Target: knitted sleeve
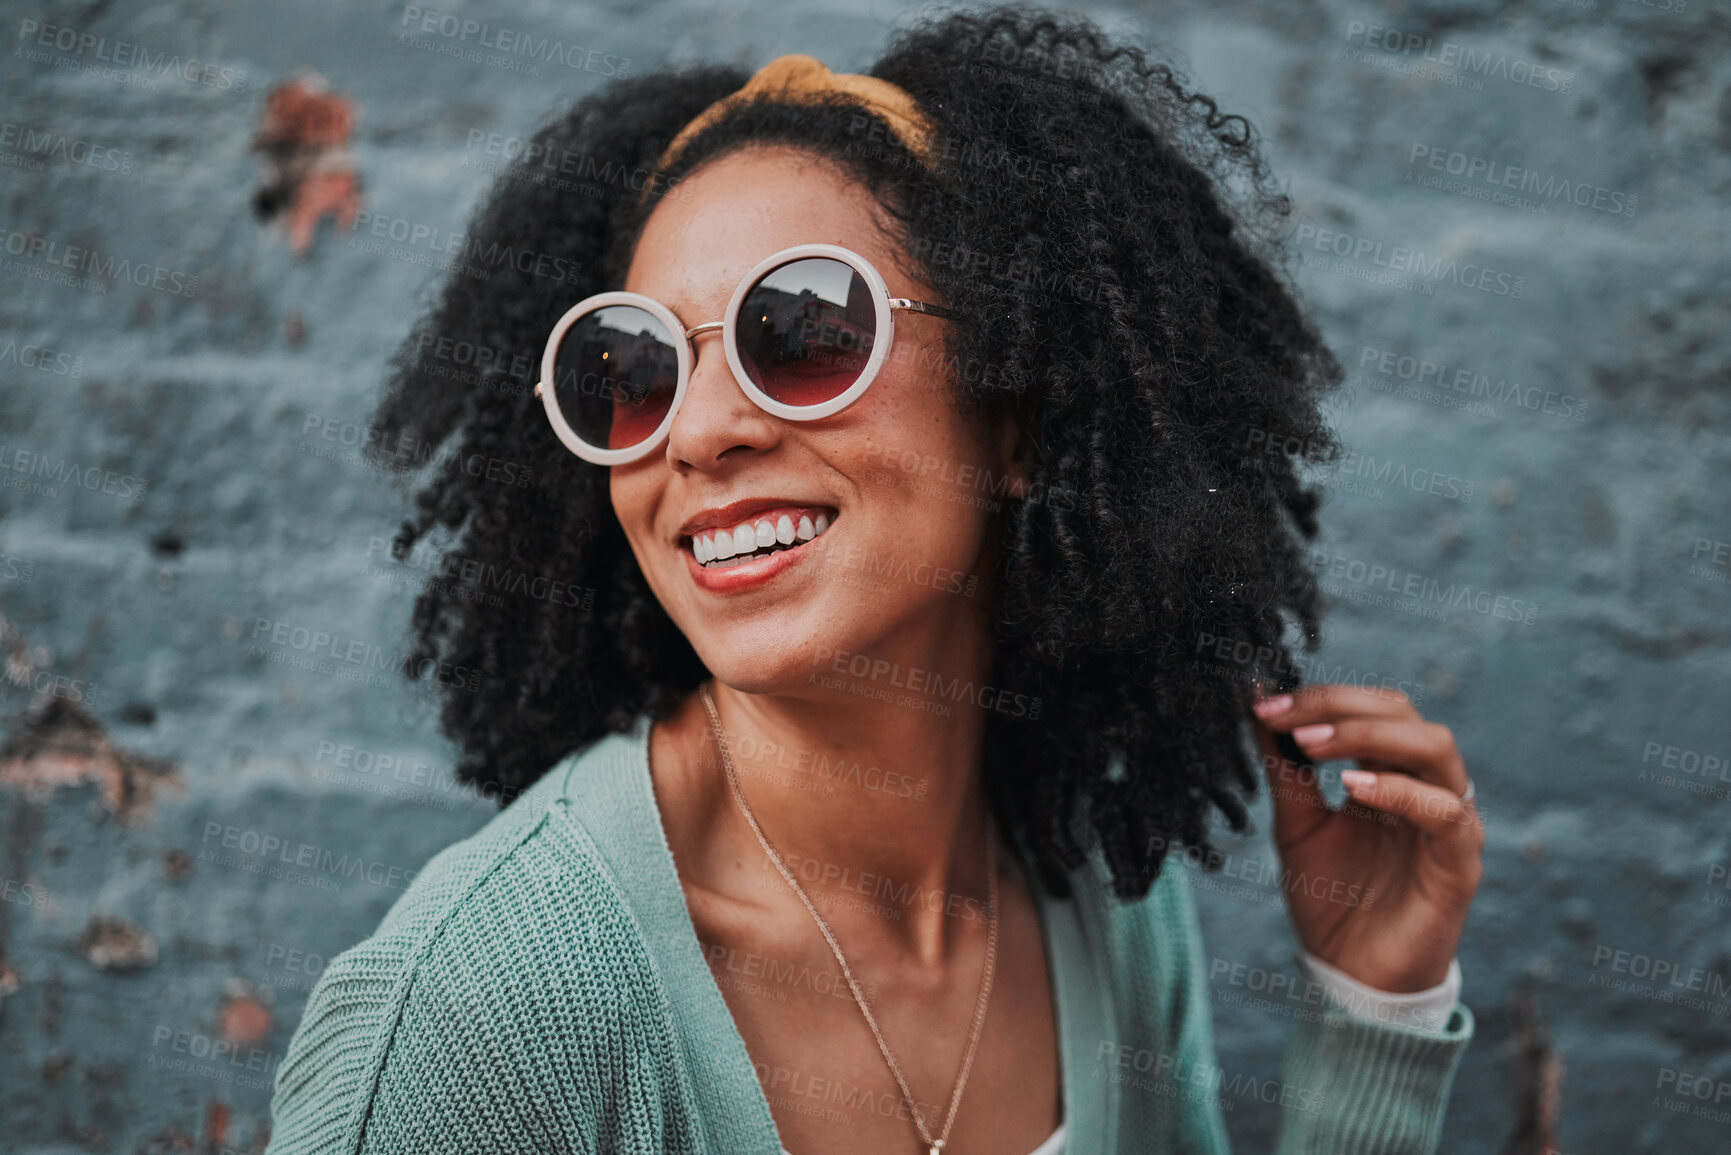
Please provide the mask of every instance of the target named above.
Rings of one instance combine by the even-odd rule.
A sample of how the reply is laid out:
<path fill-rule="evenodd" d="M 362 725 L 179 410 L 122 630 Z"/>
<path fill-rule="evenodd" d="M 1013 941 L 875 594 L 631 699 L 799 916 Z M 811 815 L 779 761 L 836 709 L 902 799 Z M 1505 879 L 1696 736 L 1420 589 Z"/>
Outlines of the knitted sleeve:
<path fill-rule="evenodd" d="M 1290 1003 L 1300 1022 L 1287 1048 L 1273 1099 L 1281 1104 L 1281 1132 L 1275 1155 L 1433 1155 L 1437 1148 L 1454 1072 L 1475 1028 L 1471 1011 L 1461 1002 L 1440 1029 L 1429 1031 L 1357 1017 L 1328 999 L 1325 989 L 1313 982 Z M 1178 1053 L 1202 1069 L 1215 1062 L 1206 968 L 1190 885 L 1169 887 L 1171 913 L 1162 921 L 1182 939 L 1188 960 L 1183 1012 L 1178 1024 Z M 1228 1150 L 1215 1096 L 1207 1103 L 1194 1103 L 1185 1120 L 1190 1150 L 1222 1155 Z M 1237 1080 L 1214 1068 L 1214 1082 L 1223 1087 Z M 1269 1102 L 1269 1088 L 1263 1087 L 1259 1097 Z"/>
<path fill-rule="evenodd" d="M 272 1103 L 273 1128 L 266 1155 L 304 1155 L 358 1151 L 381 1067 L 392 1051 L 399 1019 L 416 973 L 416 961 L 456 901 L 467 872 L 456 868 L 464 843 L 441 850 L 422 870 L 407 892 L 399 898 L 373 935 L 332 958 L 314 987 L 276 1077 Z"/>
<path fill-rule="evenodd" d="M 1282 1078 L 1295 1095 L 1311 1098 L 1314 1110 L 1285 1112 L 1277 1155 L 1370 1155 L 1432 1155 L 1437 1149 L 1454 1074 L 1476 1027 L 1467 1004 L 1460 1002 L 1439 1029 L 1425 1030 L 1395 1022 L 1381 1023 L 1356 1016 L 1326 997 L 1303 1018 L 1285 1053 Z"/>
<path fill-rule="evenodd" d="M 369 939 L 336 957 L 315 988 L 279 1072 L 272 1107 L 276 1127 L 266 1155 L 405 1155 L 448 1150 L 474 1155 L 511 1152 L 692 1151 L 699 1149 L 663 986 L 643 946 L 643 934 L 604 870 L 572 850 L 567 824 L 534 822 L 462 842 L 436 856 Z"/>

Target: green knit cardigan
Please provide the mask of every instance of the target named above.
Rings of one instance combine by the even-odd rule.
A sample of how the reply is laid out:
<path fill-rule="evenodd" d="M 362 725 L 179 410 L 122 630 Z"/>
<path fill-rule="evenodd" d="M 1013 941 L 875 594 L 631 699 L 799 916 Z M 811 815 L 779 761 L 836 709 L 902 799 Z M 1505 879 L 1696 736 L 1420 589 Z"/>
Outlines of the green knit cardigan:
<path fill-rule="evenodd" d="M 652 792 L 648 760 L 649 720 L 640 716 L 632 733 L 607 735 L 566 758 L 476 833 L 435 855 L 368 938 L 333 958 L 317 983 L 275 1078 L 270 1155 L 356 1153 L 659 1152 L 778 1155 L 780 1141 L 763 1089 L 696 937 Z M 1353 1017 L 1327 1000 L 1291 1001 L 1297 1024 L 1278 1079 L 1252 1079 L 1216 1066 L 1200 935 L 1183 866 L 1174 855 L 1145 899 L 1124 905 L 1112 898 L 1099 867 L 1077 873 L 1071 899 L 1035 894 L 1046 939 L 1058 1024 L 1066 1155 L 1228 1152 L 1221 1095 L 1282 1104 L 1281 1154 L 1433 1153 L 1458 1059 L 1473 1036 L 1474 1018 L 1463 1002 L 1435 1033 Z"/>

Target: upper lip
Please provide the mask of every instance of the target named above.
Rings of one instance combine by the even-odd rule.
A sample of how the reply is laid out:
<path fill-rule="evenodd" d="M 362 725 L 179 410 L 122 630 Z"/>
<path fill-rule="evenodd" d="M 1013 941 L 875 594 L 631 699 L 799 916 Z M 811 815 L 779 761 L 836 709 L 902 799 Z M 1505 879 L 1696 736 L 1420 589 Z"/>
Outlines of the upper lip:
<path fill-rule="evenodd" d="M 729 504 L 700 511 L 685 522 L 679 531 L 682 536 L 690 536 L 707 529 L 736 526 L 754 514 L 769 510 L 792 506 L 799 507 L 834 509 L 833 505 L 824 502 L 784 497 L 746 498 Z"/>

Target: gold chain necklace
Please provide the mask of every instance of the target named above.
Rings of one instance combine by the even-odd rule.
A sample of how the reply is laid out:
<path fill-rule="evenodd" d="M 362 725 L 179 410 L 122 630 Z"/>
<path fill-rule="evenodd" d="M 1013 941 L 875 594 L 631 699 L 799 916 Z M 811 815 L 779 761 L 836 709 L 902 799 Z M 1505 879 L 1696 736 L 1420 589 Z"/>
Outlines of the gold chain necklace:
<path fill-rule="evenodd" d="M 967 1080 L 982 1030 L 994 975 L 998 928 L 998 892 L 995 865 L 995 840 L 987 823 L 986 848 L 988 935 L 981 985 L 966 1050 L 940 1135 L 934 1139 L 920 1113 L 901 1068 L 891 1052 L 862 992 L 831 930 L 803 888 L 765 837 L 741 790 L 719 720 L 717 708 L 706 683 L 700 691 L 718 745 L 733 798 L 774 866 L 803 903 L 828 943 L 885 1060 L 897 1082 L 921 1138 L 928 1147 L 928 1155 L 942 1155 Z"/>

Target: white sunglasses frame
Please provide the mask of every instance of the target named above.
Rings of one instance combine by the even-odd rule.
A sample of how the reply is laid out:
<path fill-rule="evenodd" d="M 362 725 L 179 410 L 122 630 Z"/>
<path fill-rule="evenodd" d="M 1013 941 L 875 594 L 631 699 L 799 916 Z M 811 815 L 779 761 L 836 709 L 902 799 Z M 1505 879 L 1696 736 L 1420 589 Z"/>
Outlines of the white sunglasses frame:
<path fill-rule="evenodd" d="M 693 337 L 708 331 L 720 329 L 726 358 L 737 384 L 757 406 L 772 415 L 795 421 L 817 420 L 848 408 L 872 384 L 889 355 L 894 336 L 893 313 L 911 311 L 952 319 L 957 315 L 947 307 L 891 296 L 882 275 L 864 256 L 838 245 L 810 243 L 786 248 L 762 260 L 747 273 L 734 290 L 723 319 L 686 327 L 664 304 L 641 294 L 622 291 L 605 292 L 582 299 L 563 314 L 552 330 L 543 353 L 540 378 L 534 389 L 559 440 L 578 457 L 605 467 L 637 461 L 661 446 L 687 392 L 693 364 Z M 767 273 L 780 266 L 816 256 L 846 263 L 867 282 L 875 306 L 876 338 L 870 357 L 856 380 L 836 398 L 811 406 L 792 406 L 771 398 L 749 377 L 740 358 L 736 338 L 736 322 L 745 297 Z M 657 317 L 669 333 L 683 333 L 683 339 L 674 343 L 679 371 L 676 391 L 668 412 L 653 434 L 639 444 L 625 449 L 603 449 L 584 442 L 570 427 L 546 383 L 554 379 L 557 351 L 568 330 L 581 317 L 602 307 L 630 305 Z"/>

